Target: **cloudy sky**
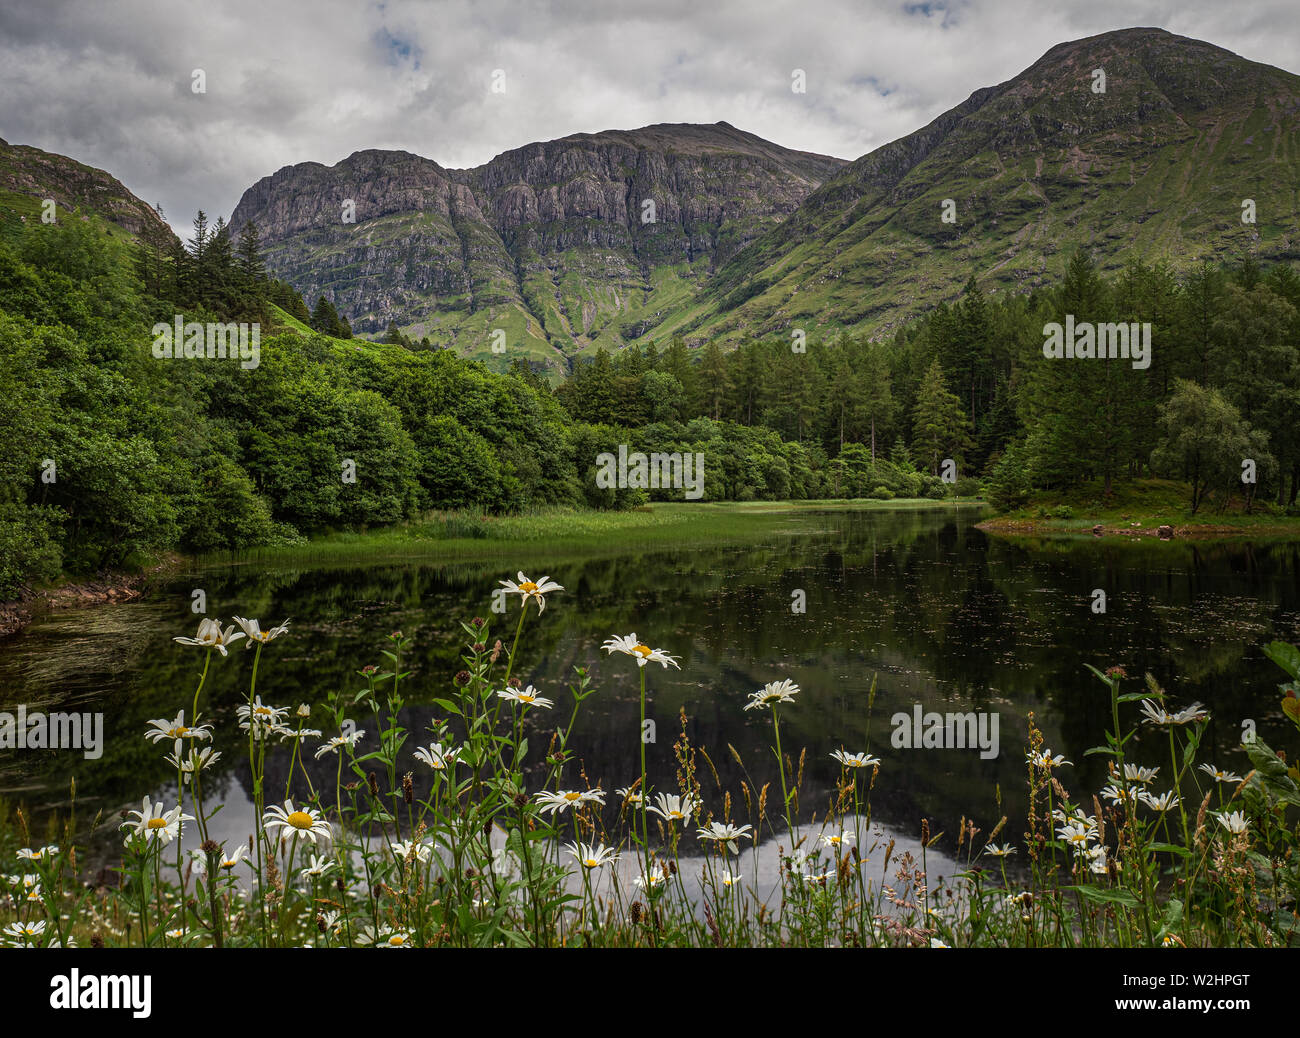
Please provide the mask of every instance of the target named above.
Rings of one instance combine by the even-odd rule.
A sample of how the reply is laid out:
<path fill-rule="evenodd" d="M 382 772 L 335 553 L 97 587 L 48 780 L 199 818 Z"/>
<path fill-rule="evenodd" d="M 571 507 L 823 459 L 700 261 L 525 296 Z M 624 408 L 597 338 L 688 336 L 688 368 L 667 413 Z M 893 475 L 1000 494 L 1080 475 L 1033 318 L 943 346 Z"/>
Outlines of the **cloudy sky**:
<path fill-rule="evenodd" d="M 918 128 L 977 89 L 1012 78 L 1055 44 L 1118 28 L 1149 24 L 1220 45 L 1251 59 L 1300 72 L 1300 23 L 1294 0 L 1225 4 L 1220 0 L 1098 0 L 1062 5 L 1036 0 L 792 0 L 599 0 L 593 3 L 480 0 L 42 0 L 18 5 L 7 0 L 0 12 L 0 138 L 64 154 L 109 171 L 145 201 L 162 203 L 173 226 L 184 232 L 197 208 L 228 217 L 245 188 L 284 165 L 309 160 L 330 164 L 364 148 L 404 149 L 457 169 L 477 165 L 507 149 L 576 132 L 671 122 L 727 122 L 786 146 L 852 158 Z M 806 93 L 791 91 L 793 69 L 805 70 Z M 204 70 L 206 93 L 193 92 L 195 69 Z"/>

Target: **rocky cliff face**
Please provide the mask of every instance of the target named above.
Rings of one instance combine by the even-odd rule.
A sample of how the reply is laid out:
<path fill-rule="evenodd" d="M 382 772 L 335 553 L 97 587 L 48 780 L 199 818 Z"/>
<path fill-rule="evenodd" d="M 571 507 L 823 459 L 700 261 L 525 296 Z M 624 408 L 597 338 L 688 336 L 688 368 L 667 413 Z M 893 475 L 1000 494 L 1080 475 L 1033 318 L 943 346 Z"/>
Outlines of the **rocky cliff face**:
<path fill-rule="evenodd" d="M 58 208 L 67 210 L 78 208 L 94 212 L 127 231 L 138 236 L 147 226 L 169 236 L 171 232 L 152 207 L 135 196 L 110 174 L 63 156 L 27 146 L 11 145 L 0 139 L 0 191 L 35 199 L 53 198 Z"/>
<path fill-rule="evenodd" d="M 1022 74 L 999 86 L 983 89 L 927 126 L 854 161 L 807 198 L 794 215 L 736 256 L 715 278 L 701 307 L 665 327 L 697 340 L 780 333 L 799 326 L 811 334 L 849 328 L 878 334 L 958 293 L 971 274 L 990 288 L 1022 290 L 1061 273 L 1073 249 L 1087 247 L 1104 269 L 1137 257 L 1183 267 L 1202 259 L 1300 259 L 1300 235 L 1295 188 L 1300 181 L 1300 77 L 1158 29 L 1131 29 L 1056 46 Z M 1242 220 L 1245 199 L 1254 201 L 1256 223 Z M 943 222 L 944 200 L 952 200 L 954 223 Z"/>
<path fill-rule="evenodd" d="M 475 170 L 447 170 L 430 160 L 400 152 L 361 151 L 330 168 L 311 162 L 283 169 L 247 190 L 231 218 L 234 230 L 253 219 L 261 230 L 270 268 L 303 292 L 310 305 L 324 293 L 361 333 L 381 333 L 391 321 L 440 345 L 489 356 L 493 332 L 504 330 L 510 357 L 519 350 L 551 364 L 596 345 L 621 346 L 693 300 L 721 264 L 796 209 L 809 192 L 844 164 L 841 160 L 784 149 L 722 123 L 712 126 L 670 125 L 574 136 L 508 151 Z M 346 222 L 344 206 L 351 200 L 355 222 Z"/>

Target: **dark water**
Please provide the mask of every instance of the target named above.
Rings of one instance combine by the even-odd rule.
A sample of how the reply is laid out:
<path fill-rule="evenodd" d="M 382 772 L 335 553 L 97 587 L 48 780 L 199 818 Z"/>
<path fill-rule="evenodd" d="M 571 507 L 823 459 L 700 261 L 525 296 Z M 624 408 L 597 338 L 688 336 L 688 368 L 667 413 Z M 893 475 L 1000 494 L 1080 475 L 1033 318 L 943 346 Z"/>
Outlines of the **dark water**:
<path fill-rule="evenodd" d="M 997 820 L 996 785 L 1013 830 L 1024 812 L 1024 742 L 1030 710 L 1053 748 L 1076 763 L 1061 776 L 1072 792 L 1094 791 L 1106 782 L 1100 758 L 1082 754 L 1102 740 L 1110 709 L 1105 689 L 1084 667 L 1122 665 L 1135 680 L 1151 671 L 1181 705 L 1200 699 L 1215 716 L 1208 736 L 1216 765 L 1245 772 L 1240 721 L 1253 718 L 1265 740 L 1288 746 L 1276 688 L 1281 676 L 1259 650 L 1268 640 L 1300 638 L 1300 546 L 1289 544 L 1210 546 L 1086 539 L 1028 547 L 990 538 L 974 528 L 979 512 L 949 507 L 918 510 L 801 513 L 784 517 L 762 536 L 731 547 L 648 551 L 631 544 L 619 555 L 554 564 L 545 557 L 335 568 L 212 568 L 175 580 L 139 602 L 52 615 L 0 646 L 0 708 L 103 710 L 106 734 L 103 758 L 90 762 L 75 751 L 0 751 L 0 796 L 27 803 L 36 817 L 67 805 L 69 779 L 76 779 L 79 817 L 104 813 L 103 839 L 113 841 L 118 810 L 175 785 L 162 746 L 142 738 L 148 720 L 188 712 L 204 651 L 174 644 L 173 635 L 194 635 L 191 590 L 204 588 L 211 615 L 260 617 L 264 626 L 292 616 L 291 634 L 265 649 L 258 687 L 264 701 L 287 707 L 324 703 L 327 691 L 360 689 L 359 667 L 381 660 L 385 636 L 398 628 L 413 638 L 407 726 L 418 732 L 438 710 L 418 704 L 448 692 L 462 649 L 461 621 L 486 616 L 509 645 L 517 605 L 504 620 L 491 612 L 491 591 L 502 576 L 551 574 L 567 591 L 552 596 L 540 622 L 531 610 L 516 672 L 558 704 L 539 724 L 567 722 L 572 667 L 589 667 L 599 693 L 585 703 L 573 740 L 591 782 L 612 791 L 637 777 L 637 670 L 631 658 L 599 652 L 603 639 L 631 632 L 681 658 L 681 671 L 647 667 L 657 742 L 647 748 L 652 786 L 675 789 L 672 744 L 684 709 L 690 738 L 713 760 L 722 788 L 704 768 L 705 801 L 720 809 L 723 788 L 739 803 L 741 779 L 775 783 L 768 714 L 742 710 L 747 694 L 770 681 L 789 677 L 803 687 L 796 706 L 782 709 L 782 742 L 794 754 L 807 747 L 801 814 L 822 813 L 838 770 L 831 749 L 870 750 L 885 761 L 873 797 L 874 817 L 897 832 L 915 835 L 920 818 L 951 834 L 964 814 L 988 830 Z M 246 755 L 234 714 L 246 688 L 253 655 L 237 647 L 226 660 L 215 656 L 204 697 L 223 758 L 207 793 L 221 792 L 242 821 L 249 794 Z M 986 710 L 999 714 L 1000 755 L 987 761 L 972 749 L 895 749 L 890 742 L 890 717 L 919 703 L 928 711 Z M 280 799 L 288 764 L 287 748 L 268 765 L 268 801 Z M 1157 735 L 1139 743 L 1146 763 L 1167 765 L 1165 742 Z M 333 788 L 335 757 L 310 769 L 317 788 Z M 1090 608 L 1096 587 L 1108 593 L 1104 615 Z M 795 589 L 806 591 L 806 613 L 791 611 Z M 878 695 L 869 721 L 866 694 L 878 674 Z M 315 710 L 309 726 L 324 727 L 324 710 Z M 356 718 L 373 735 L 374 719 Z"/>

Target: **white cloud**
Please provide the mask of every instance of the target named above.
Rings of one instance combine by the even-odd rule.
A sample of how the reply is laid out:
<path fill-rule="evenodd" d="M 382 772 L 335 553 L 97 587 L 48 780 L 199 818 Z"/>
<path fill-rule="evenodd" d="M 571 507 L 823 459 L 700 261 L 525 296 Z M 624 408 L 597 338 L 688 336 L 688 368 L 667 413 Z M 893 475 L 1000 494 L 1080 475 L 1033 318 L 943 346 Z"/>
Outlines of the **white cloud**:
<path fill-rule="evenodd" d="M 37 7 L 0 10 L 0 136 L 106 168 L 146 201 L 162 201 L 173 224 L 183 230 L 197 207 L 227 217 L 245 188 L 286 164 L 310 160 L 331 164 L 359 149 L 390 148 L 411 151 L 453 168 L 478 165 L 504 150 L 569 134 L 666 122 L 727 122 L 783 145 L 851 158 L 916 129 L 979 88 L 1008 80 L 1057 43 L 1132 25 L 1155 25 L 1228 48 L 1248 58 L 1286 67 L 1300 51 L 1300 25 L 1291 0 L 1264 0 L 1247 8 L 1208 0 L 1173 3 L 1105 0 L 1054 10 L 1031 0 L 884 3 L 859 0 L 742 0 L 527 4 L 472 0 L 431 3 L 409 0 L 359 4 L 354 0 L 209 0 L 203 3 L 151 3 L 144 0 L 54 0 Z M 207 95 L 190 93 L 191 71 L 206 71 Z M 807 94 L 790 92 L 792 69 L 806 70 Z M 489 90 L 494 69 L 505 71 L 506 93 Z"/>

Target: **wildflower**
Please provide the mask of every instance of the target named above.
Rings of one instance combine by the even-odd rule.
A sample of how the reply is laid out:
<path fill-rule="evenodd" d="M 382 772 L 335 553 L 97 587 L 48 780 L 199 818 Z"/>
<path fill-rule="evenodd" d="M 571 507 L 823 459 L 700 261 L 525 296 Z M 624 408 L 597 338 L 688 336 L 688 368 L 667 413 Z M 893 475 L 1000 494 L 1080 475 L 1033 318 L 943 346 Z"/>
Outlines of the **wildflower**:
<path fill-rule="evenodd" d="M 314 844 L 320 839 L 327 841 L 332 837 L 332 830 L 328 822 L 323 819 L 318 812 L 307 806 L 295 810 L 291 800 L 285 800 L 283 808 L 273 804 L 266 812 L 263 818 L 263 825 L 268 830 L 277 830 L 284 835 L 301 836 Z"/>
<path fill-rule="evenodd" d="M 528 685 L 524 690 L 509 688 L 501 690 L 496 693 L 500 698 L 520 703 L 526 706 L 536 706 L 550 709 L 553 705 L 553 701 L 538 694 L 536 689 L 532 685 Z"/>
<path fill-rule="evenodd" d="M 223 657 L 227 655 L 227 647 L 236 641 L 246 637 L 243 633 L 236 634 L 234 625 L 223 630 L 219 622 L 210 618 L 204 618 L 200 623 L 196 638 L 174 637 L 174 641 L 186 645 L 216 649 Z"/>
<path fill-rule="evenodd" d="M 934 948 L 949 948 L 950 946 L 937 937 L 930 937 L 929 947 Z"/>
<path fill-rule="evenodd" d="M 1179 805 L 1179 797 L 1171 791 L 1157 796 L 1143 790 L 1138 796 L 1141 801 L 1154 810 L 1163 813 Z"/>
<path fill-rule="evenodd" d="M 840 848 L 845 844 L 854 842 L 855 834 L 851 831 L 846 829 L 834 834 L 820 834 L 820 839 L 823 845 L 827 847 Z"/>
<path fill-rule="evenodd" d="M 865 753 L 847 753 L 842 750 L 832 751 L 830 756 L 847 768 L 863 768 L 881 764 L 880 759 Z"/>
<path fill-rule="evenodd" d="M 651 895 L 657 890 L 665 886 L 668 880 L 668 876 L 665 870 L 661 868 L 651 872 L 648 880 L 643 876 L 636 876 L 633 881 L 635 886 L 644 890 L 648 888 Z"/>
<path fill-rule="evenodd" d="M 604 792 L 600 790 L 591 790 L 586 792 L 574 791 L 560 791 L 554 792 L 542 791 L 535 794 L 534 799 L 541 805 L 540 812 L 544 814 L 555 814 L 571 808 L 577 808 L 589 802 L 593 802 L 604 806 Z"/>
<path fill-rule="evenodd" d="M 596 845 L 575 843 L 566 844 L 565 848 L 586 870 L 592 870 L 617 861 L 620 857 L 613 848 L 608 848 L 602 843 Z"/>
<path fill-rule="evenodd" d="M 1243 781 L 1242 777 L 1234 773 L 1220 770 L 1208 764 L 1201 764 L 1199 768 L 1211 776 L 1216 782 L 1234 784 L 1239 783 Z"/>
<path fill-rule="evenodd" d="M 404 861 L 409 859 L 421 863 L 428 863 L 432 853 L 432 847 L 426 842 L 393 842 L 392 851 L 396 859 Z"/>
<path fill-rule="evenodd" d="M 728 871 L 722 872 L 722 882 L 725 888 L 729 888 L 741 882 L 741 877 Z"/>
<path fill-rule="evenodd" d="M 625 636 L 615 636 L 606 640 L 602 647 L 607 653 L 620 652 L 635 658 L 639 667 L 643 667 L 648 662 L 659 662 L 665 669 L 670 665 L 680 670 L 677 660 L 660 649 L 652 649 L 638 641 L 636 633 Z"/>
<path fill-rule="evenodd" d="M 1108 799 L 1114 804 L 1119 806 L 1131 801 L 1136 802 L 1138 795 L 1131 787 L 1118 788 L 1113 785 L 1104 786 L 1100 791 L 1100 795 Z"/>
<path fill-rule="evenodd" d="M 450 765 L 454 764 L 458 751 L 450 747 L 444 749 L 441 743 L 433 743 L 428 747 L 419 747 L 414 754 L 415 758 L 419 761 L 438 771 L 446 770 Z"/>
<path fill-rule="evenodd" d="M 1040 752 L 1030 751 L 1026 756 L 1027 762 L 1041 769 L 1046 770 L 1062 765 L 1072 765 L 1072 763 L 1064 758 L 1063 753 L 1053 756 L 1050 749 L 1045 748 Z"/>
<path fill-rule="evenodd" d="M 203 770 L 214 764 L 222 756 L 221 752 L 206 747 L 202 749 L 191 748 L 185 758 L 180 758 L 175 754 L 169 755 L 165 758 L 169 764 L 184 774 L 190 775 Z"/>
<path fill-rule="evenodd" d="M 21 941 L 20 946 L 28 946 L 39 940 L 43 936 L 46 926 L 45 920 L 39 920 L 28 923 L 15 922 L 8 925 L 0 934 L 8 939 Z"/>
<path fill-rule="evenodd" d="M 1156 776 L 1160 767 L 1150 768 L 1125 763 L 1123 768 L 1125 781 L 1149 784 Z"/>
<path fill-rule="evenodd" d="M 643 798 L 641 793 L 631 787 L 623 787 L 616 790 L 616 794 L 623 799 L 625 803 L 640 807 Z"/>
<path fill-rule="evenodd" d="M 1142 711 L 1147 722 L 1159 726 L 1181 726 L 1206 719 L 1210 716 L 1198 701 L 1180 711 L 1171 714 L 1162 707 L 1158 707 L 1152 700 L 1143 699 L 1141 705 Z"/>
<path fill-rule="evenodd" d="M 1232 834 L 1241 834 L 1248 831 L 1248 824 L 1242 813 L 1238 811 L 1230 814 L 1225 812 L 1214 812 L 1215 816 L 1227 831 Z"/>
<path fill-rule="evenodd" d="M 156 743 L 164 739 L 174 739 L 174 756 L 180 756 L 183 739 L 211 739 L 212 729 L 208 724 L 194 727 L 187 726 L 184 721 L 184 710 L 182 709 L 173 720 L 155 719 L 146 722 L 152 727 L 143 734 L 147 740 Z"/>
<path fill-rule="evenodd" d="M 227 872 L 232 870 L 243 860 L 246 849 L 242 844 L 236 846 L 235 850 L 231 853 L 227 854 L 223 849 L 221 856 L 218 862 L 218 867 Z"/>
<path fill-rule="evenodd" d="M 1004 844 L 1000 845 L 991 843 L 985 848 L 984 853 L 988 855 L 1000 858 L 1005 858 L 1016 853 L 1016 849 L 1009 844 Z"/>
<path fill-rule="evenodd" d="M 313 855 L 308 866 L 299 873 L 304 877 L 319 878 L 338 866 L 334 861 L 322 855 Z"/>
<path fill-rule="evenodd" d="M 688 823 L 692 814 L 700 805 L 691 798 L 677 795 L 656 794 L 655 799 L 655 806 L 650 806 L 647 810 L 658 815 L 668 821 L 680 821 L 684 824 Z"/>
<path fill-rule="evenodd" d="M 329 753 L 336 753 L 343 747 L 353 748 L 365 734 L 365 730 L 355 730 L 350 733 L 333 737 L 321 745 L 315 753 L 315 758 L 319 759 Z"/>
<path fill-rule="evenodd" d="M 411 938 L 409 934 L 404 932 L 395 932 L 387 935 L 381 935 L 375 938 L 373 942 L 373 947 L 384 948 L 405 948 L 413 946 Z"/>
<path fill-rule="evenodd" d="M 1095 875 L 1107 875 L 1111 864 L 1118 870 L 1121 864 L 1116 860 L 1109 859 L 1105 846 L 1099 845 L 1086 850 L 1089 861 L 1088 868 Z"/>
<path fill-rule="evenodd" d="M 174 940 L 183 938 L 185 934 L 184 930 L 179 928 L 171 930 L 165 932 L 165 936 Z"/>
<path fill-rule="evenodd" d="M 738 839 L 747 835 L 753 838 L 750 832 L 751 826 L 747 824 L 737 827 L 729 823 L 720 823 L 715 821 L 710 823 L 708 828 L 701 828 L 697 830 L 698 838 L 702 841 L 714 841 L 720 849 L 725 847 L 728 853 L 735 854 L 739 852 L 735 844 Z"/>
<path fill-rule="evenodd" d="M 22 848 L 17 851 L 17 856 L 19 860 L 38 862 L 42 862 L 48 857 L 58 852 L 58 845 L 47 845 L 35 850 L 28 848 Z"/>
<path fill-rule="evenodd" d="M 301 741 L 311 738 L 320 738 L 322 734 L 321 730 L 309 729 L 292 729 L 281 726 L 274 729 L 274 734 L 278 735 L 282 741 L 286 741 L 294 739 Z"/>
<path fill-rule="evenodd" d="M 530 581 L 521 570 L 518 574 L 518 583 L 507 580 L 498 581 L 509 593 L 520 594 L 522 604 L 526 607 L 527 602 L 532 599 L 537 600 L 539 613 L 545 609 L 545 595 L 557 591 L 565 590 L 562 586 L 550 580 L 549 576 L 544 576 L 537 581 Z"/>
<path fill-rule="evenodd" d="M 158 840 L 165 845 L 181 835 L 184 821 L 193 821 L 193 817 L 182 813 L 180 805 L 164 813 L 162 802 L 153 803 L 147 795 L 142 800 L 142 810 L 128 812 L 138 817 L 136 822 L 127 821 L 123 823 L 122 828 L 133 828 L 133 832 L 127 836 L 135 835 L 142 836 L 148 841 Z"/>
<path fill-rule="evenodd" d="M 1096 837 L 1096 830 L 1077 822 L 1070 822 L 1057 831 L 1058 837 L 1062 839 L 1078 853 L 1085 853 L 1089 842 Z"/>
<path fill-rule="evenodd" d="M 255 619 L 246 619 L 235 616 L 234 620 L 242 629 L 249 639 L 247 647 L 251 647 L 253 643 L 265 644 L 286 633 L 290 621 L 287 619 L 278 626 L 266 631 L 261 630 L 259 621 Z"/>
<path fill-rule="evenodd" d="M 763 689 L 750 694 L 750 702 L 745 705 L 745 711 L 771 706 L 778 703 L 794 703 L 793 697 L 801 691 L 799 686 L 788 678 L 778 682 L 772 682 L 765 685 Z"/>
<path fill-rule="evenodd" d="M 247 704 L 241 705 L 237 708 L 237 716 L 241 719 L 239 727 L 247 733 L 251 727 L 254 738 L 261 740 L 269 735 L 278 733 L 282 728 L 287 717 L 287 709 L 263 704 L 259 695 L 254 700 L 251 706 Z"/>

